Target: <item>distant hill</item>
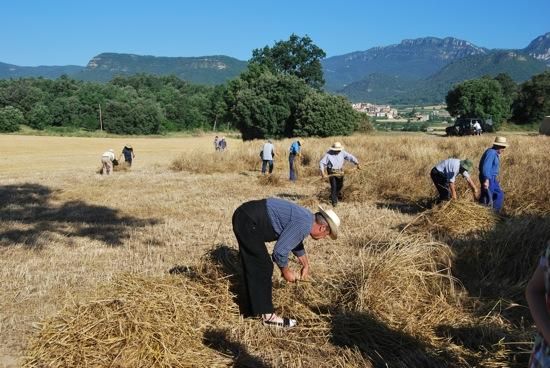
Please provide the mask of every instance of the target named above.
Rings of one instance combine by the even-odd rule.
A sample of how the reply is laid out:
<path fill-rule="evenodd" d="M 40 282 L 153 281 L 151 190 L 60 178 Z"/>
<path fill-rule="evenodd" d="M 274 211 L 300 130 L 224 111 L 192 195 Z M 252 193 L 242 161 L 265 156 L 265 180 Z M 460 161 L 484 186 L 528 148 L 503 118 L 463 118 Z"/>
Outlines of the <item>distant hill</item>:
<path fill-rule="evenodd" d="M 42 77 L 50 79 L 54 79 L 59 77 L 64 74 L 71 75 L 78 72 L 83 69 L 83 67 L 70 65 L 66 66 L 45 66 L 29 67 L 13 65 L 0 62 L 0 79 L 4 79 L 28 77 Z"/>
<path fill-rule="evenodd" d="M 247 62 L 221 55 L 198 57 L 166 57 L 144 56 L 129 54 L 103 53 L 91 59 L 86 68 L 73 75 L 73 78 L 90 81 L 108 81 L 116 75 L 130 75 L 141 73 L 160 75 L 175 75 L 184 80 L 199 84 L 221 84 L 230 79 L 237 77 L 247 66 Z"/>
<path fill-rule="evenodd" d="M 432 37 L 404 40 L 399 44 L 382 47 L 375 47 L 371 49 L 328 58 L 322 61 L 326 83 L 326 90 L 331 91 L 337 91 L 349 84 L 362 79 L 371 74 L 385 74 L 389 76 L 397 76 L 408 79 L 422 79 L 434 74 L 444 66 L 458 59 L 469 56 L 486 54 L 489 50 L 474 45 L 467 41 L 449 37 L 443 39 Z"/>
<path fill-rule="evenodd" d="M 538 37 L 531 42 L 523 51 L 523 52 L 528 54 L 536 59 L 544 61 L 550 66 L 550 32 L 545 34 Z"/>
<path fill-rule="evenodd" d="M 544 61 L 538 60 L 529 55 L 514 51 L 492 51 L 484 55 L 473 55 L 451 62 L 432 75 L 427 78 L 412 80 L 394 76 L 390 77 L 385 75 L 373 74 L 360 81 L 353 83 L 337 92 L 348 97 L 353 101 L 369 101 L 383 103 L 430 103 L 443 101 L 447 93 L 454 84 L 470 79 L 478 78 L 486 75 L 495 76 L 501 73 L 506 73 L 517 82 L 522 82 L 534 75 L 544 72 L 548 68 Z"/>

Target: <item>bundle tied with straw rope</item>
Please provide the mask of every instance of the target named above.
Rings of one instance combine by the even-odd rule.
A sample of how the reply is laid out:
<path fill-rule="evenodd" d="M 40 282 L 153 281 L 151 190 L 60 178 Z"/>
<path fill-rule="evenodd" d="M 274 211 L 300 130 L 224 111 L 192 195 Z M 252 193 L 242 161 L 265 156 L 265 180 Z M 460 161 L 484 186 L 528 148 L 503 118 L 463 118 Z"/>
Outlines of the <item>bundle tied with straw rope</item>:
<path fill-rule="evenodd" d="M 482 206 L 472 201 L 460 200 L 452 200 L 444 202 L 421 214 L 405 227 L 405 229 L 413 229 L 421 231 L 434 232 L 456 236 L 462 236 L 474 233 L 479 233 L 493 229 L 499 221 L 500 217 L 488 207 Z"/>

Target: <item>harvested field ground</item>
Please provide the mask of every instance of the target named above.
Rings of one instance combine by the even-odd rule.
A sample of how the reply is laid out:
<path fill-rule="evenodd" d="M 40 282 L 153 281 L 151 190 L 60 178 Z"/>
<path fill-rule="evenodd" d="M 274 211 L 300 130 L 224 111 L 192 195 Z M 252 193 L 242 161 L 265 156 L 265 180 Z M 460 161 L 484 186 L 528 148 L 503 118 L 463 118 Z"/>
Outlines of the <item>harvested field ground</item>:
<path fill-rule="evenodd" d="M 291 331 L 273 330 L 239 314 L 242 287 L 236 242 L 231 227 L 231 213 L 244 201 L 272 196 L 293 200 L 315 211 L 317 203 L 327 203 L 328 183 L 318 179 L 317 163 L 334 139 L 303 139 L 304 154 L 298 183 L 288 183 L 287 150 L 291 140 L 275 142 L 277 153 L 273 178 L 259 178 L 261 142 L 243 142 L 228 138 L 228 152 L 213 153 L 212 136 L 181 138 L 73 138 L 0 135 L 0 367 L 108 367 L 210 367 L 214 366 L 277 367 L 526 367 L 534 329 L 522 294 L 550 232 L 549 137 L 513 135 L 501 163 L 501 184 L 506 193 L 505 208 L 499 219 L 469 202 L 454 202 L 452 208 L 431 206 L 435 191 L 428 172 L 438 161 L 453 156 L 472 159 L 476 167 L 483 150 L 490 146 L 495 136 L 451 138 L 412 134 L 341 137 L 337 139 L 362 162 L 362 171 L 349 170 L 345 180 L 344 200 L 335 210 L 344 222 L 339 240 L 306 241 L 312 269 L 310 282 L 287 284 L 274 272 L 274 302 L 278 312 L 298 319 L 300 325 Z M 97 175 L 101 153 L 112 147 L 118 155 L 126 142 L 133 145 L 136 155 L 133 168 L 108 176 Z M 458 191 L 462 201 L 472 200 L 464 180 L 458 178 Z M 459 227 L 441 211 L 451 211 L 458 216 L 468 216 Z M 477 183 L 477 166 L 472 175 Z"/>

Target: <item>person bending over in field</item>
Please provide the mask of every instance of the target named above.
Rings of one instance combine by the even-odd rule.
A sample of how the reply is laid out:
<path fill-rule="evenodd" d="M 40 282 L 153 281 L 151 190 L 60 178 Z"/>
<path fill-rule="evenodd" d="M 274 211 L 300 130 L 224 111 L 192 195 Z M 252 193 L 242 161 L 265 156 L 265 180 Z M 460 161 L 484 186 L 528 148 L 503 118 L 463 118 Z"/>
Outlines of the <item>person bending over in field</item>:
<path fill-rule="evenodd" d="M 124 158 L 125 163 L 126 162 L 128 166 L 132 166 L 132 162 L 135 157 L 134 150 L 133 152 L 133 148 L 131 145 L 127 144 L 128 145 L 125 145 L 119 158 L 119 160 L 120 162 L 123 156 Z"/>
<path fill-rule="evenodd" d="M 291 202 L 276 198 L 249 201 L 243 204 L 235 210 L 232 219 L 233 230 L 239 245 L 239 253 L 243 268 L 245 285 L 249 303 L 249 311 L 254 316 L 261 316 L 264 324 L 287 328 L 297 325 L 296 320 L 281 317 L 275 314 L 272 299 L 272 285 L 273 261 L 277 264 L 284 279 L 289 282 L 307 279 L 309 272 L 309 262 L 304 248 L 303 241 L 309 235 L 316 240 L 322 239 L 329 235 L 333 240 L 337 238 L 340 219 L 332 210 L 324 210 L 320 205 L 318 212 L 314 214 L 305 208 Z M 289 268 L 289 257 L 290 251 L 295 255 L 302 266 L 299 277 Z M 265 242 L 276 241 L 271 258 L 268 253 Z"/>
<path fill-rule="evenodd" d="M 472 191 L 475 200 L 479 199 L 479 193 L 469 174 L 473 167 L 473 165 L 471 161 L 467 159 L 463 160 L 456 158 L 450 158 L 440 162 L 434 167 L 432 169 L 430 175 L 435 186 L 439 194 L 439 201 L 446 201 L 452 199 L 457 199 L 457 195 L 455 185 L 455 181 L 458 174 L 463 175 Z"/>
<path fill-rule="evenodd" d="M 101 174 L 104 174 L 109 175 L 112 173 L 113 169 L 113 163 L 116 159 L 115 157 L 114 150 L 113 149 L 109 149 L 109 150 L 103 153 L 101 158 L 102 166 Z"/>
<path fill-rule="evenodd" d="M 550 275 L 549 271 L 550 251 L 550 241 L 548 241 L 545 253 L 540 257 L 538 265 L 526 288 L 526 297 L 530 311 L 538 332 L 536 336 L 528 368 L 545 368 L 550 367 L 550 343 L 550 317 L 548 300 L 550 300 Z"/>

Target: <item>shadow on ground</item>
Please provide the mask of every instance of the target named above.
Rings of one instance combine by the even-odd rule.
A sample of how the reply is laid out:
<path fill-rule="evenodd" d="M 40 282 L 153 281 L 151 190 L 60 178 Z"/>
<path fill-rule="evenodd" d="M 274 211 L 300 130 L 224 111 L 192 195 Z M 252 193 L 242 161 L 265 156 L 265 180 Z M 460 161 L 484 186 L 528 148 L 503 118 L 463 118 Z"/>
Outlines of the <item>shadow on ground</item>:
<path fill-rule="evenodd" d="M 51 240 L 51 236 L 57 234 L 66 237 L 82 237 L 99 241 L 112 246 L 120 246 L 129 235 L 131 229 L 153 225 L 160 221 L 155 219 L 141 219 L 130 216 L 121 215 L 119 210 L 108 207 L 88 204 L 82 201 L 71 201 L 60 204 L 53 203 L 56 191 L 46 186 L 30 183 L 0 186 L 0 221 L 3 225 L 0 229 L 0 246 L 8 246 L 18 244 L 22 244 L 29 247 L 41 247 Z"/>
<path fill-rule="evenodd" d="M 203 338 L 205 345 L 221 353 L 225 356 L 230 356 L 233 360 L 233 367 L 245 368 L 270 368 L 271 366 L 259 358 L 251 355 L 243 344 L 231 340 L 227 331 L 220 329 L 213 329 L 205 332 Z"/>

